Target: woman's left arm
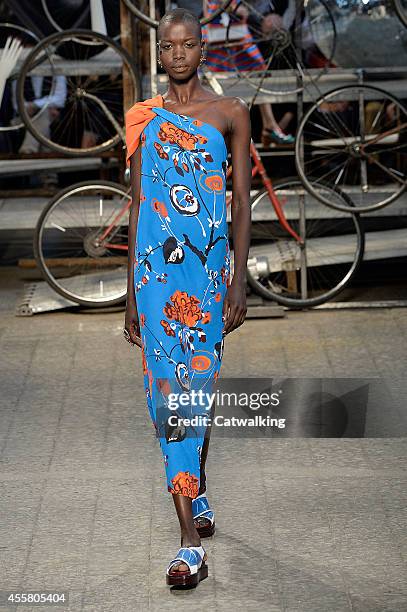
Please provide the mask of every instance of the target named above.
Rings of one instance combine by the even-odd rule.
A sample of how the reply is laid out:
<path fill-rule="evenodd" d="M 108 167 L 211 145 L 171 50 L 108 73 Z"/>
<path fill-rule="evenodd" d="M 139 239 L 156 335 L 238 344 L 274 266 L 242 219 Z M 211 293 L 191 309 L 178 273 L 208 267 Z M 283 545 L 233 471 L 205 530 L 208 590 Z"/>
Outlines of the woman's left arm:
<path fill-rule="evenodd" d="M 250 111 L 246 103 L 239 98 L 235 98 L 230 109 L 230 142 L 232 161 L 232 202 L 231 207 L 233 248 L 234 252 L 234 271 L 232 280 L 226 294 L 223 306 L 223 314 L 226 319 L 224 330 L 226 334 L 240 326 L 244 321 L 247 313 L 246 298 L 246 276 L 247 262 L 250 245 L 251 227 L 250 189 L 251 185 L 251 163 L 250 150 L 251 134 Z"/>

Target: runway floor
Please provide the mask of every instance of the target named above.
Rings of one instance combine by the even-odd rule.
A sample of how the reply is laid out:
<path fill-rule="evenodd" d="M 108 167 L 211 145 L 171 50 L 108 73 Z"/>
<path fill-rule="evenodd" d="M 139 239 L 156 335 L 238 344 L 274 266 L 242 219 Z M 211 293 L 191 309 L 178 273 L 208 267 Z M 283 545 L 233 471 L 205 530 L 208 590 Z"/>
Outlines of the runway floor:
<path fill-rule="evenodd" d="M 174 591 L 165 585 L 165 568 L 179 548 L 179 532 L 171 495 L 166 490 L 162 457 L 145 404 L 140 353 L 122 339 L 123 312 L 97 314 L 62 312 L 26 317 L 14 317 L 15 301 L 23 286 L 16 270 L 0 269 L 1 348 L 0 471 L 0 590 L 69 590 L 69 611 L 140 611 L 266 610 L 274 612 L 401 612 L 407 609 L 407 443 L 403 427 L 394 437 L 249 439 L 212 439 L 207 467 L 209 500 L 216 513 L 217 534 L 202 542 L 208 554 L 209 577 L 193 591 Z M 379 378 L 388 386 L 392 408 L 405 417 L 407 393 L 406 368 L 407 309 L 378 309 L 374 310 L 291 312 L 283 319 L 248 320 L 226 338 L 221 377 Z M 56 607 L 19 606 L 17 610 L 50 610 Z"/>

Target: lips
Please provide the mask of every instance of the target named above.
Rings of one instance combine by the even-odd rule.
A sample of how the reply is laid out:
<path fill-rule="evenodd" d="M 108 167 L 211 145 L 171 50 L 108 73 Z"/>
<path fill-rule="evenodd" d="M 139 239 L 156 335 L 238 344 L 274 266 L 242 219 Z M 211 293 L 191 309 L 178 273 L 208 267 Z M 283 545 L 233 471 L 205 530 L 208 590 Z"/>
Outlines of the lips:
<path fill-rule="evenodd" d="M 185 65 L 176 65 L 178 66 L 173 66 L 174 69 L 186 68 L 189 66 Z"/>

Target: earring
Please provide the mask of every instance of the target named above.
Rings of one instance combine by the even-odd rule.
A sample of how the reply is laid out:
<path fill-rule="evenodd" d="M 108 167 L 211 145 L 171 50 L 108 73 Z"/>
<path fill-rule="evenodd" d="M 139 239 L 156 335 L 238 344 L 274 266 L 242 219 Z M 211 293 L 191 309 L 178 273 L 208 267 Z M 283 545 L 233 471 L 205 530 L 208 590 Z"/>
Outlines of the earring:
<path fill-rule="evenodd" d="M 205 62 L 205 58 L 206 59 L 204 55 L 201 55 L 201 56 L 200 60 L 199 65 L 201 65 Z"/>

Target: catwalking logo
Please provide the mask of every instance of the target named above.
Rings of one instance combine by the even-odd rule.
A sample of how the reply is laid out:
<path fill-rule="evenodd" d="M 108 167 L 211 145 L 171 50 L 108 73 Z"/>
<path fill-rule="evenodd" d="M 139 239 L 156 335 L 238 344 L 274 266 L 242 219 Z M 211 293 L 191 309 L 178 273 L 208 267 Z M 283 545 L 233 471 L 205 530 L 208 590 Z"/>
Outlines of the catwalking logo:
<path fill-rule="evenodd" d="M 276 419 L 269 416 L 263 417 L 260 415 L 256 415 L 253 418 L 233 417 L 228 418 L 222 415 L 215 416 L 213 420 L 210 416 L 200 416 L 198 415 L 191 418 L 178 417 L 175 413 L 168 418 L 168 424 L 172 426 L 179 427 L 182 425 L 186 427 L 207 427 L 213 424 L 217 426 L 230 427 L 272 427 L 285 428 L 285 419 L 283 418 Z"/>

